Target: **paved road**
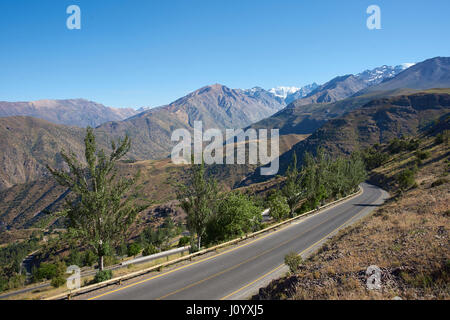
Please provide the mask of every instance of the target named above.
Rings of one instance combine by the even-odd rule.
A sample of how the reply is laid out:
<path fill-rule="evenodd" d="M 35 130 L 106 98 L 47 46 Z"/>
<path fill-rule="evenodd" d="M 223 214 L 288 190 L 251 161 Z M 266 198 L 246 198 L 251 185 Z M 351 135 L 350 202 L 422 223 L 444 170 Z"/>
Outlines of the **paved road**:
<path fill-rule="evenodd" d="M 142 280 L 97 294 L 93 299 L 127 299 L 131 300 L 146 299 L 185 299 L 189 300 L 202 299 L 243 299 L 273 278 L 280 276 L 287 269 L 283 264 L 285 254 L 293 251 L 305 255 L 341 228 L 368 214 L 389 196 L 386 192 L 372 185 L 362 184 L 363 193 L 352 199 L 295 222 L 286 227 L 213 256 L 205 258 L 160 274 L 147 277 Z"/>

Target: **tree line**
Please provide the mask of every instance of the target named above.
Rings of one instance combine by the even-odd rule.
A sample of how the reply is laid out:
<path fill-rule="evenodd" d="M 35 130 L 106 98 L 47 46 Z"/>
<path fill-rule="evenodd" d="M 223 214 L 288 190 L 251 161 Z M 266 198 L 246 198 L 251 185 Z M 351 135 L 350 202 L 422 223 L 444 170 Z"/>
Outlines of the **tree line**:
<path fill-rule="evenodd" d="M 143 250 L 144 256 L 168 248 L 171 244 L 168 240 L 181 234 L 181 229 L 174 226 L 173 221 L 167 220 L 157 229 L 147 228 L 134 243 L 125 244 L 130 234 L 130 228 L 136 221 L 138 214 L 148 208 L 151 202 L 139 193 L 139 173 L 129 179 L 118 175 L 117 164 L 129 151 L 131 144 L 128 136 L 111 143 L 111 151 L 108 155 L 102 150 L 98 150 L 92 128 L 86 128 L 84 162 L 80 162 L 74 154 L 64 152 L 60 153 L 69 170 L 63 170 L 47 167 L 57 182 L 71 191 L 65 205 L 65 210 L 61 213 L 64 217 L 68 232 L 65 236 L 70 240 L 72 251 L 66 263 L 77 262 L 90 265 L 96 258 L 99 271 L 98 278 L 103 279 L 110 277 L 110 273 L 104 272 L 105 257 L 122 254 L 137 255 Z M 190 233 L 190 238 L 182 237 L 179 243 L 184 245 L 189 241 L 194 252 L 202 247 L 229 240 L 261 229 L 264 225 L 262 221 L 262 211 L 269 207 L 271 217 L 278 221 L 303 211 L 313 209 L 331 199 L 347 195 L 356 189 L 359 183 L 365 179 L 366 175 L 362 158 L 357 153 L 347 157 L 333 158 L 325 153 L 323 149 L 319 149 L 315 156 L 306 152 L 301 168 L 297 169 L 297 160 L 295 154 L 292 162 L 285 174 L 284 182 L 262 202 L 253 197 L 238 191 L 225 192 L 220 189 L 217 180 L 207 176 L 204 164 L 194 164 L 190 166 L 186 182 L 177 186 L 177 196 L 180 206 L 186 213 L 186 226 Z M 37 277 L 45 277 L 45 270 L 40 273 L 36 271 Z M 81 257 L 79 248 L 85 249 L 85 254 Z"/>

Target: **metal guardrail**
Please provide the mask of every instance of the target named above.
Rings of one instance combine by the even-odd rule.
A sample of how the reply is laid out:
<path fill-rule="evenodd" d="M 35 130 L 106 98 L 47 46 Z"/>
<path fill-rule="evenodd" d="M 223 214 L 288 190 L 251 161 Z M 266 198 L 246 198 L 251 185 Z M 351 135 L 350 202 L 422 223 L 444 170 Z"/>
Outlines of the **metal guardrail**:
<path fill-rule="evenodd" d="M 47 300 L 54 300 L 66 298 L 69 299 L 73 296 L 95 290 L 113 284 L 119 284 L 123 281 L 154 271 L 160 270 L 165 267 L 187 260 L 189 260 L 197 256 L 212 252 L 224 247 L 229 246 L 256 236 L 261 234 L 278 228 L 284 225 L 289 224 L 294 221 L 311 214 L 316 213 L 322 210 L 330 207 L 336 204 L 357 196 L 363 193 L 363 190 L 360 186 L 358 191 L 350 195 L 322 206 L 317 209 L 309 211 L 295 217 L 283 221 L 256 232 L 248 234 L 239 238 L 202 250 L 167 262 L 163 263 L 141 270 L 115 278 L 99 283 L 86 286 L 44 299 Z"/>
<path fill-rule="evenodd" d="M 176 248 L 174 249 L 165 251 L 151 255 L 146 256 L 142 256 L 137 258 L 126 261 L 120 263 L 121 266 L 124 266 L 136 263 L 142 263 L 148 261 L 155 260 L 160 258 L 169 256 L 174 254 L 179 253 L 185 252 L 190 250 L 190 246 L 186 246 L 184 247 Z"/>

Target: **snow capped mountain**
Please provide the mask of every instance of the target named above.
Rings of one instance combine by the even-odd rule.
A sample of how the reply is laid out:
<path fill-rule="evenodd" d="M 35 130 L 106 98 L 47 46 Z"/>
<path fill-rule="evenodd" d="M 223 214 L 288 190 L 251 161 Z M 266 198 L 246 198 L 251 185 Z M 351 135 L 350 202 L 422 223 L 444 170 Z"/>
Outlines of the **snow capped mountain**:
<path fill-rule="evenodd" d="M 306 96 L 318 87 L 318 84 L 314 83 L 301 87 L 289 86 L 281 86 L 274 88 L 269 89 L 268 92 L 281 99 L 287 104 L 297 99 L 298 99 L 302 98 Z"/>
<path fill-rule="evenodd" d="M 292 94 L 300 90 L 301 90 L 301 88 L 292 86 L 280 86 L 278 87 L 269 89 L 268 91 L 276 96 L 281 98 L 284 99 L 290 94 Z"/>
<path fill-rule="evenodd" d="M 414 63 L 405 63 L 395 66 L 390 66 L 384 65 L 371 70 L 366 70 L 356 75 L 356 77 L 363 80 L 367 82 L 370 86 L 378 84 L 382 82 L 387 79 L 393 78 L 398 74 L 408 68 L 414 65 Z"/>

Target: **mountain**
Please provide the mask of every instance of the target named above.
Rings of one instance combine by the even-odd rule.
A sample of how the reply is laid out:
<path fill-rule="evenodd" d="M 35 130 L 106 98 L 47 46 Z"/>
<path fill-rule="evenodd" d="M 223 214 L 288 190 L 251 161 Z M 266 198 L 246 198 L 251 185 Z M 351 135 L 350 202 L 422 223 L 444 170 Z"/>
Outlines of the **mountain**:
<path fill-rule="evenodd" d="M 402 88 L 407 88 L 421 90 L 436 88 L 450 88 L 450 57 L 436 57 L 416 64 L 402 72 L 393 78 L 371 87 L 361 92 L 361 93 L 391 90 Z"/>
<path fill-rule="evenodd" d="M 201 88 L 183 97 L 168 105 L 148 110 L 123 121 L 109 122 L 98 127 L 96 131 L 116 138 L 125 134 L 129 134 L 133 143 L 131 153 L 136 159 L 156 159 L 168 156 L 174 143 L 170 142 L 171 135 L 174 130 L 181 128 L 192 130 L 195 121 L 203 121 L 203 128 L 217 128 L 222 130 L 228 128 L 242 128 L 269 116 L 281 109 L 285 106 L 271 94 L 260 88 L 256 88 L 249 90 L 231 89 L 220 84 L 216 84 Z"/>
<path fill-rule="evenodd" d="M 376 85 L 386 80 L 394 77 L 413 64 L 408 63 L 407 63 L 393 67 L 384 65 L 371 70 L 367 70 L 355 75 L 351 74 L 336 77 L 324 84 L 317 87 L 304 97 L 300 97 L 292 103 L 295 106 L 300 106 L 319 103 L 332 103 L 352 96 L 363 89 Z"/>
<path fill-rule="evenodd" d="M 245 93 L 241 90 L 235 90 L 219 85 L 215 85 L 202 88 L 166 106 L 150 109 L 123 121 L 108 122 L 96 128 L 95 133 L 99 146 L 107 150 L 109 146 L 110 137 L 116 139 L 128 134 L 132 142 L 132 147 L 128 155 L 128 159 L 160 159 L 169 156 L 173 144 L 170 140 L 172 132 L 179 128 L 192 130 L 194 121 L 202 120 L 205 128 L 239 128 L 270 115 L 283 108 L 282 104 L 271 98 L 271 94 L 266 95 L 267 91 L 255 90 L 251 93 Z M 38 179 L 47 175 L 46 164 L 58 167 L 62 167 L 62 160 L 59 154 L 61 150 L 72 151 L 81 159 L 84 151 L 83 139 L 86 131 L 81 128 L 61 125 L 37 118 L 22 116 L 0 118 L 0 180 L 0 191 L 17 184 L 22 184 Z"/>
<path fill-rule="evenodd" d="M 398 65 L 393 67 L 391 66 L 384 65 L 380 67 L 375 68 L 371 70 L 367 70 L 356 75 L 359 78 L 365 81 L 371 85 L 375 85 L 392 78 L 406 69 L 414 65 L 414 63 L 403 63 L 405 64 Z"/>
<path fill-rule="evenodd" d="M 328 103 L 337 101 L 346 98 L 367 87 L 369 83 L 353 75 L 346 75 L 344 76 L 339 76 L 320 86 L 313 91 L 305 97 L 300 99 L 295 100 L 292 104 L 295 106 L 297 106 L 320 103 Z"/>
<path fill-rule="evenodd" d="M 305 152 L 315 153 L 318 147 L 322 147 L 331 154 L 349 154 L 354 151 L 378 143 L 384 143 L 394 138 L 406 135 L 415 135 L 435 120 L 450 116 L 450 89 L 438 89 L 387 98 L 374 99 L 357 109 L 347 113 L 340 117 L 329 120 L 306 139 L 298 143 L 289 151 L 280 156 L 280 169 L 279 173 L 283 173 L 289 164 L 295 151 L 300 166 Z M 259 170 L 255 170 L 256 171 L 241 183 L 247 185 L 260 181 L 265 178 L 258 175 Z"/>
<path fill-rule="evenodd" d="M 318 84 L 314 83 L 308 85 L 298 88 L 300 87 L 288 86 L 281 86 L 274 88 L 269 89 L 268 91 L 277 97 L 281 99 L 287 104 L 291 103 L 293 101 L 306 96 L 318 87 Z"/>
<path fill-rule="evenodd" d="M 305 97 L 318 88 L 319 86 L 318 84 L 314 82 L 314 83 L 302 87 L 298 90 L 295 92 L 288 94 L 284 100 L 286 104 L 289 104 L 294 101 Z"/>
<path fill-rule="evenodd" d="M 336 154 L 348 154 L 356 150 L 378 143 L 385 143 L 396 137 L 416 135 L 422 129 L 434 121 L 450 114 L 450 92 L 448 88 L 444 94 L 442 91 L 417 93 L 373 100 L 360 108 L 350 112 L 339 118 L 330 120 L 317 130 L 309 137 L 295 145 L 292 149 L 280 157 L 280 163 L 286 167 L 292 157 L 292 153 L 296 152 L 300 162 L 305 151 L 315 152 L 318 147 L 323 147 L 329 152 Z"/>
<path fill-rule="evenodd" d="M 280 110 L 280 104 L 284 106 L 285 106 L 285 102 L 283 98 L 274 94 L 271 92 L 264 89 L 260 87 L 255 87 L 253 88 L 244 90 L 236 89 L 236 91 L 238 91 L 251 98 L 256 99 L 260 101 L 266 105 L 270 106 L 274 109 Z"/>
<path fill-rule="evenodd" d="M 405 64 L 394 67 L 384 66 L 363 72 L 356 75 L 350 75 L 336 78 L 319 88 L 308 97 L 295 101 L 282 110 L 270 117 L 252 125 L 253 128 L 279 128 L 281 134 L 310 134 L 331 119 L 339 117 L 348 112 L 359 108 L 370 101 L 376 99 L 420 92 L 427 88 L 443 88 L 450 87 L 448 80 L 450 76 L 448 58 L 435 58 L 416 64 Z M 364 87 L 370 84 L 375 84 L 358 92 L 347 98 L 328 103 L 304 103 L 324 99 L 317 99 L 322 93 L 331 101 L 330 92 L 334 94 L 339 93 L 341 97 L 351 93 L 358 88 L 351 88 L 348 84 L 353 81 Z M 414 80 L 419 77 L 421 86 L 413 85 Z M 392 78 L 395 73 L 396 77 Z M 346 89 L 346 93 L 342 89 Z"/>
<path fill-rule="evenodd" d="M 29 116 L 49 121 L 58 124 L 71 125 L 81 127 L 85 127 L 89 126 L 94 127 L 109 121 L 117 121 L 122 120 L 136 114 L 136 110 L 129 108 L 110 108 L 98 103 L 82 99 L 71 99 L 67 100 L 43 100 L 28 102 L 4 102 L 0 101 L 0 117 L 19 116 Z"/>
<path fill-rule="evenodd" d="M 414 90 L 401 89 L 397 90 L 368 93 L 364 95 L 351 97 L 331 103 L 301 105 L 297 106 L 295 102 L 268 118 L 264 119 L 250 126 L 251 127 L 257 129 L 265 128 L 270 129 L 279 129 L 281 134 L 310 134 L 327 122 L 328 120 L 339 117 L 348 112 L 354 110 L 375 99 L 413 93 L 417 91 Z"/>
<path fill-rule="evenodd" d="M 84 152 L 83 145 L 85 130 L 80 128 L 54 124 L 45 120 L 30 117 L 18 116 L 12 116 L 14 117 L 0 118 L 0 190 L 10 187 L 15 184 L 21 184 L 45 176 L 48 172 L 44 165 L 49 164 L 57 167 L 61 167 L 62 160 L 58 153 L 63 149 L 72 151 L 79 156 Z"/>

